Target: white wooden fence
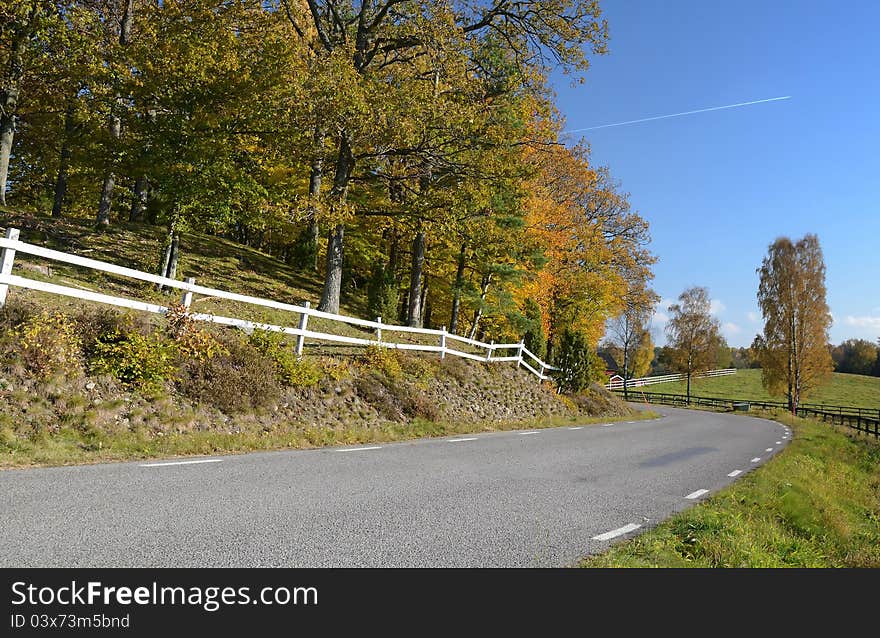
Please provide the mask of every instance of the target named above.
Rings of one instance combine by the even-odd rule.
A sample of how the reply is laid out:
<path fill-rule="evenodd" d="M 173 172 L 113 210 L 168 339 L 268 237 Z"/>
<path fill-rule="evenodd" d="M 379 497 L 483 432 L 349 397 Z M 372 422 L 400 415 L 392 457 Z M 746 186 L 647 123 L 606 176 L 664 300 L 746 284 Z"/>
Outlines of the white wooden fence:
<path fill-rule="evenodd" d="M 682 381 L 686 379 L 686 374 L 680 373 L 675 374 L 629 379 L 626 384 L 627 388 L 632 388 L 668 382 Z M 693 376 L 699 378 L 723 376 L 735 374 L 737 369 L 733 369 L 722 369 L 703 372 Z M 623 379 L 617 379 L 606 384 L 606 388 L 613 390 L 624 389 L 624 384 Z"/>
<path fill-rule="evenodd" d="M 296 354 L 302 354 L 306 338 L 362 346 L 376 346 L 405 350 L 437 352 L 442 359 L 448 354 L 464 358 L 491 363 L 502 362 L 515 362 L 542 380 L 552 379 L 547 372 L 560 370 L 544 362 L 526 348 L 523 342 L 502 344 L 485 343 L 447 332 L 445 325 L 441 330 L 394 325 L 320 311 L 311 308 L 308 301 L 301 306 L 196 285 L 193 278 L 180 281 L 100 261 L 45 248 L 20 241 L 18 228 L 8 228 L 5 237 L 0 239 L 0 307 L 4 306 L 9 286 L 45 292 L 120 307 L 160 314 L 167 313 L 168 307 L 139 300 L 123 298 L 36 280 L 12 274 L 12 266 L 17 252 L 152 283 L 185 291 L 180 302 L 189 310 L 194 293 L 299 314 L 298 327 L 284 326 L 250 321 L 213 314 L 189 313 L 192 319 L 251 330 L 256 329 L 279 332 L 296 336 Z M 363 338 L 308 330 L 309 316 L 374 330 L 375 338 Z M 383 333 L 391 332 L 412 333 L 432 336 L 438 344 L 400 343 L 383 338 Z M 485 351 L 484 355 L 449 348 L 448 342 L 460 342 Z"/>

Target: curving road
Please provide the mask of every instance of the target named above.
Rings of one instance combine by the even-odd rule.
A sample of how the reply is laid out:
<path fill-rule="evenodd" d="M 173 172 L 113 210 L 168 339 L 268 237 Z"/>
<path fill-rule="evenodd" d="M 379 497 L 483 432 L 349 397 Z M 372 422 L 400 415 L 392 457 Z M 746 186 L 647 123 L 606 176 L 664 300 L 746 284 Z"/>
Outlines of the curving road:
<path fill-rule="evenodd" d="M 765 419 L 660 407 L 662 418 L 655 420 L 469 435 L 360 447 L 262 453 L 195 459 L 176 459 L 0 472 L 0 567 L 239 566 L 563 566 L 606 548 L 611 542 L 636 533 L 689 506 L 773 456 L 788 443 L 790 433 L 781 425 Z"/>

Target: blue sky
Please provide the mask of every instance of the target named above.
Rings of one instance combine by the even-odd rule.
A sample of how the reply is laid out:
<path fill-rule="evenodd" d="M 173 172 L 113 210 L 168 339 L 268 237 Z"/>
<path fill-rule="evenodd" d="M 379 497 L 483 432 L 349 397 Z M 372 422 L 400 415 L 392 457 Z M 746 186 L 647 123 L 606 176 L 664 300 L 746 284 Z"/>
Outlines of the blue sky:
<path fill-rule="evenodd" d="M 553 79 L 569 130 L 778 96 L 793 96 L 789 100 L 579 133 L 591 146 L 594 163 L 608 165 L 630 195 L 632 205 L 651 223 L 652 249 L 659 256 L 653 288 L 664 298 L 652 325 L 661 336 L 666 307 L 686 286 L 708 286 L 729 344 L 748 345 L 761 326 L 756 300 L 757 270 L 770 242 L 782 234 L 796 239 L 809 232 L 817 234 L 826 258 L 828 299 L 834 320 L 830 340 L 880 337 L 880 153 L 880 2 L 751 1 L 727 2 L 684 0 L 603 0 L 602 5 L 610 26 L 610 54 L 594 58 L 584 84 L 573 86 L 563 75 Z"/>

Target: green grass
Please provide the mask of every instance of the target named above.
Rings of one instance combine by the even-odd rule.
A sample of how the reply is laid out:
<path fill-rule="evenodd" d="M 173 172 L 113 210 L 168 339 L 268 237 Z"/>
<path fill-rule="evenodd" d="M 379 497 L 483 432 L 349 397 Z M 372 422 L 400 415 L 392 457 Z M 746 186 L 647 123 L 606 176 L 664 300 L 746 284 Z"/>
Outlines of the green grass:
<path fill-rule="evenodd" d="M 0 469 L 35 466 L 53 466 L 199 455 L 229 454 L 282 449 L 304 449 L 328 446 L 381 443 L 468 433 L 551 428 L 574 424 L 584 425 L 608 422 L 608 417 L 552 417 L 536 422 L 446 423 L 417 419 L 407 423 L 390 423 L 378 428 L 352 424 L 342 428 L 328 428 L 294 425 L 268 430 L 235 432 L 197 431 L 159 436 L 143 431 L 114 432 L 109 433 L 93 428 L 85 431 L 74 427 L 62 428 L 56 433 L 27 438 L 16 437 L 10 430 L 0 427 Z M 658 415 L 648 410 L 625 416 L 627 420 L 652 419 Z"/>
<path fill-rule="evenodd" d="M 794 436 L 791 444 L 772 460 L 702 503 L 679 514 L 637 537 L 614 546 L 604 554 L 584 559 L 582 567 L 880 567 L 880 446 L 877 442 L 851 437 L 834 427 L 780 413 L 772 417 L 793 427 Z"/>
<path fill-rule="evenodd" d="M 802 399 L 802 403 L 834 405 L 880 409 L 880 377 L 875 377 L 851 374 L 833 373 L 829 382 Z M 770 396 L 764 388 L 761 379 L 761 370 L 757 369 L 738 370 L 734 375 L 692 380 L 691 395 L 727 399 L 740 399 L 756 401 L 784 401 L 784 397 Z M 639 391 L 686 395 L 686 382 L 672 382 L 652 385 L 634 389 L 633 393 L 638 401 Z"/>

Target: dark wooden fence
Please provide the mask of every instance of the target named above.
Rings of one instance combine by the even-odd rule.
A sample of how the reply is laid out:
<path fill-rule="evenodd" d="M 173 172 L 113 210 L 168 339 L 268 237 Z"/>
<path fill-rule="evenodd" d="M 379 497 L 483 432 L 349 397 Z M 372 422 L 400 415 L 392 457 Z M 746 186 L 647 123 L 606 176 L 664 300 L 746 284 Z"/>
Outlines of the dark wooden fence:
<path fill-rule="evenodd" d="M 819 419 L 823 421 L 848 427 L 864 434 L 880 437 L 880 409 L 817 404 L 800 404 L 797 409 L 797 416 Z M 740 410 L 747 410 L 753 407 L 764 409 L 779 409 L 788 410 L 787 403 L 772 401 L 760 401 L 740 399 L 726 399 L 714 397 L 690 396 L 690 404 L 685 396 L 666 393 L 646 392 L 630 389 L 630 400 L 642 399 L 647 402 L 676 406 L 698 406 L 727 411 Z M 618 395 L 623 391 L 614 390 Z"/>

